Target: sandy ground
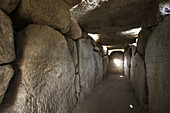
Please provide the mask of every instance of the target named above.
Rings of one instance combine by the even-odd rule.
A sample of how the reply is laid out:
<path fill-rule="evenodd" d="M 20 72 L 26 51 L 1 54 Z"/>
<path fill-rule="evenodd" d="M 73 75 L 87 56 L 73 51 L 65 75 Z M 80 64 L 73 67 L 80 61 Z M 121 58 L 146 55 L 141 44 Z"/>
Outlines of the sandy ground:
<path fill-rule="evenodd" d="M 133 88 L 129 80 L 125 76 L 121 77 L 120 77 L 121 75 L 115 74 L 108 74 L 108 76 L 99 84 L 98 84 L 94 90 L 94 92 L 82 103 L 78 105 L 77 106 L 73 112 L 74 113 L 147 113 L 147 110 L 143 110 L 139 104 Z M 134 106 L 133 107 L 133 108 L 130 107 Z"/>

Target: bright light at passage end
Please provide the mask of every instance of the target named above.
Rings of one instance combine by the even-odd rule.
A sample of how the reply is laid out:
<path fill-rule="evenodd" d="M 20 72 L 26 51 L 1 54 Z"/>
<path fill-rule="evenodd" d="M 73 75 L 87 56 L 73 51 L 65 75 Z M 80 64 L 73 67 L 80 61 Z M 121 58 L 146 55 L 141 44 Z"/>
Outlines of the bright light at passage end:
<path fill-rule="evenodd" d="M 123 66 L 122 65 L 122 61 L 119 59 L 114 59 L 114 63 L 119 67 Z"/>
<path fill-rule="evenodd" d="M 120 74 L 120 78 L 123 78 L 122 74 L 121 76 Z"/>

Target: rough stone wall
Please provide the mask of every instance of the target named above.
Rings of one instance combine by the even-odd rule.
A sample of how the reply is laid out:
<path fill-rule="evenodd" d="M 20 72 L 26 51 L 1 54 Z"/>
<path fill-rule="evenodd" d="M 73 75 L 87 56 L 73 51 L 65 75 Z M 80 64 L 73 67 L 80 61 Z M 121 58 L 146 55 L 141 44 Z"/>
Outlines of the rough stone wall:
<path fill-rule="evenodd" d="M 147 78 L 149 94 L 149 109 L 150 113 L 169 113 L 170 109 L 170 86 L 169 82 L 170 78 L 169 74 L 170 72 L 170 34 L 170 16 L 168 16 L 160 23 L 154 31 L 149 39 L 146 47 L 145 58 L 146 65 L 147 71 Z"/>
<path fill-rule="evenodd" d="M 170 68 L 170 61 L 169 56 L 170 51 L 169 47 L 170 43 L 170 32 L 169 34 L 170 28 L 170 16 L 166 16 L 162 21 L 152 26 L 145 28 L 143 28 L 139 35 L 137 45 L 137 47 L 132 46 L 132 51 L 131 49 L 132 54 L 131 59 L 130 79 L 134 88 L 141 105 L 145 108 L 147 107 L 148 104 L 149 113 L 169 113 L 170 109 L 170 103 L 169 99 L 170 95 L 169 78 Z"/>
<path fill-rule="evenodd" d="M 55 1 L 51 0 L 47 2 L 43 0 L 36 1 L 34 0 L 7 0 L 3 1 L 1 0 L 0 3 L 0 75 L 0 113 L 70 113 L 79 101 L 80 102 L 92 92 L 95 85 L 101 81 L 103 77 L 104 64 L 103 61 L 102 46 L 97 44 L 96 42 L 86 35 L 82 37 L 82 31 L 75 19 L 71 21 L 70 12 L 71 7 L 81 0 L 72 1 L 74 0 L 59 0 Z"/>

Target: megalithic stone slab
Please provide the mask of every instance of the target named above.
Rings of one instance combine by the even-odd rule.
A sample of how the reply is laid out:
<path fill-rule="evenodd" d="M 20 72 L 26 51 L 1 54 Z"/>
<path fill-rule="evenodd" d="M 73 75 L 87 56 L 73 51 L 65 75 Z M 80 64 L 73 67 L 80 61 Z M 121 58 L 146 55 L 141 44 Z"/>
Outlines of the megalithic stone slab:
<path fill-rule="evenodd" d="M 151 36 L 148 41 L 146 48 L 145 55 L 145 59 L 147 71 L 147 77 L 149 97 L 149 112 L 152 113 L 169 113 L 170 111 L 170 68 L 170 16 L 168 16 L 160 23 L 151 35 Z"/>
<path fill-rule="evenodd" d="M 1 113 L 7 112 L 8 113 L 52 113 L 50 112 L 57 113 L 69 113 L 73 108 L 76 102 L 75 88 L 74 84 L 75 76 L 75 69 L 74 64 L 69 51 L 65 37 L 59 32 L 47 26 L 41 25 L 30 25 L 16 35 L 16 48 L 17 58 L 15 63 L 18 65 L 18 70 L 21 72 L 14 76 L 20 76 L 21 80 L 19 81 L 19 85 L 13 88 L 14 89 L 9 89 L 9 93 L 11 90 L 17 92 L 15 99 L 10 101 L 14 101 L 14 103 L 7 107 L 0 109 Z M 14 82 L 13 86 L 15 84 L 15 80 Z"/>

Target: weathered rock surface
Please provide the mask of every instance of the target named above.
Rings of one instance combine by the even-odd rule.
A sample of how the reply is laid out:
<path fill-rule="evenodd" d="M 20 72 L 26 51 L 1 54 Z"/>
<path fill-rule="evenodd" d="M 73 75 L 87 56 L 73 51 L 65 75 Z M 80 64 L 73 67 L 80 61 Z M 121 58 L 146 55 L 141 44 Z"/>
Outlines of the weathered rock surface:
<path fill-rule="evenodd" d="M 72 19 L 71 22 L 71 28 L 69 32 L 70 38 L 74 39 L 75 40 L 79 38 L 81 38 L 82 34 L 82 31 L 78 24 L 76 20 Z"/>
<path fill-rule="evenodd" d="M 148 40 L 151 35 L 152 31 L 153 30 L 148 28 L 147 30 L 147 28 L 143 28 L 141 32 L 140 31 L 137 43 L 137 48 L 138 52 L 142 55 L 145 55 L 145 51 L 146 45 Z"/>
<path fill-rule="evenodd" d="M 14 90 L 14 92 L 18 91 L 17 92 L 15 99 L 10 98 L 10 101 L 15 101 L 14 103 L 6 108 L 0 109 L 1 113 L 52 113 L 50 112 L 57 113 L 69 113 L 75 104 L 76 100 L 74 83 L 75 77 L 75 70 L 73 62 L 65 39 L 62 34 L 58 32 L 47 26 L 37 25 L 30 25 L 21 32 L 17 33 L 16 40 L 17 59 L 16 62 L 20 71 L 19 73 L 14 76 L 21 76 L 21 80 L 19 82 L 19 86 L 14 89 L 10 89 L 8 90 Z M 13 95 L 12 91 L 9 95 Z"/>
<path fill-rule="evenodd" d="M 95 62 L 94 58 L 93 47 L 91 43 L 91 39 L 89 38 L 83 38 L 78 40 L 78 47 L 79 63 L 79 67 L 80 83 L 81 90 L 80 95 L 80 101 L 86 97 L 87 95 L 91 93 L 94 87 L 95 83 Z"/>
<path fill-rule="evenodd" d="M 147 12 L 151 10 L 153 5 L 152 2 L 154 0 L 127 0 L 129 1 L 125 0 L 98 0 L 96 1 L 92 1 L 86 2 L 88 1 L 82 1 L 76 8 L 72 9 L 72 17 L 76 19 L 80 25 L 83 30 L 83 31 L 93 33 L 102 33 L 115 32 L 127 30 L 134 28 L 140 27 L 140 24 L 143 19 L 144 16 L 145 18 L 146 12 Z"/>
<path fill-rule="evenodd" d="M 8 85 L 14 73 L 12 66 L 8 65 L 4 66 L 0 66 L 0 103 L 1 103 L 4 97 L 6 91 L 8 87 Z"/>
<path fill-rule="evenodd" d="M 15 58 L 14 42 L 13 35 L 12 23 L 10 19 L 5 13 L 0 10 L 0 64 L 7 63 L 8 63 L 14 60 Z"/>
<path fill-rule="evenodd" d="M 4 10 L 5 12 L 9 14 L 10 13 L 15 9 L 20 1 L 21 0 L 0 0 L 0 9 Z"/>
<path fill-rule="evenodd" d="M 145 59 L 147 71 L 147 76 L 149 95 L 149 109 L 150 113 L 168 113 L 170 110 L 170 75 L 169 77 L 170 69 L 170 31 L 170 16 L 168 16 L 158 26 L 152 34 L 148 41 L 146 48 L 145 55 Z"/>
<path fill-rule="evenodd" d="M 75 67 L 78 65 L 78 53 L 76 41 L 71 40 L 73 39 L 67 38 L 68 47 L 70 51 L 70 53 L 72 57 Z"/>
<path fill-rule="evenodd" d="M 148 100 L 147 89 L 147 80 L 146 73 L 145 64 L 143 59 L 138 52 L 137 54 L 136 52 L 135 56 L 132 56 L 131 61 L 130 75 L 130 79 L 132 82 L 132 84 L 135 89 L 136 94 L 141 105 L 141 106 L 145 108 L 147 105 Z"/>
<path fill-rule="evenodd" d="M 70 7 L 72 7 L 79 3 L 81 0 L 64 0 L 65 2 L 69 4 Z"/>
<path fill-rule="evenodd" d="M 70 23 L 71 19 L 69 7 L 65 1 L 61 0 L 37 0 L 39 1 L 33 0 L 21 0 L 21 2 L 19 6 L 14 14 L 12 19 L 14 22 L 14 28 L 18 30 L 23 28 L 28 24 L 30 23 L 47 25 L 55 29 L 57 29 L 64 33 L 66 33 L 70 28 Z"/>
<path fill-rule="evenodd" d="M 130 73 L 131 59 L 131 48 L 130 47 L 126 49 L 125 48 L 124 55 L 124 75 L 128 77 L 129 79 L 130 77 Z"/>
<path fill-rule="evenodd" d="M 116 52 L 112 52 L 109 57 L 108 70 L 108 72 L 113 73 L 122 74 L 124 70 L 124 69 L 123 66 L 124 68 L 123 64 L 124 66 L 123 61 L 124 57 L 123 52 L 119 51 L 114 51 Z"/>
<path fill-rule="evenodd" d="M 103 62 L 101 61 L 103 61 L 102 57 L 98 52 L 94 52 L 95 66 L 95 83 L 98 84 L 103 78 Z"/>

